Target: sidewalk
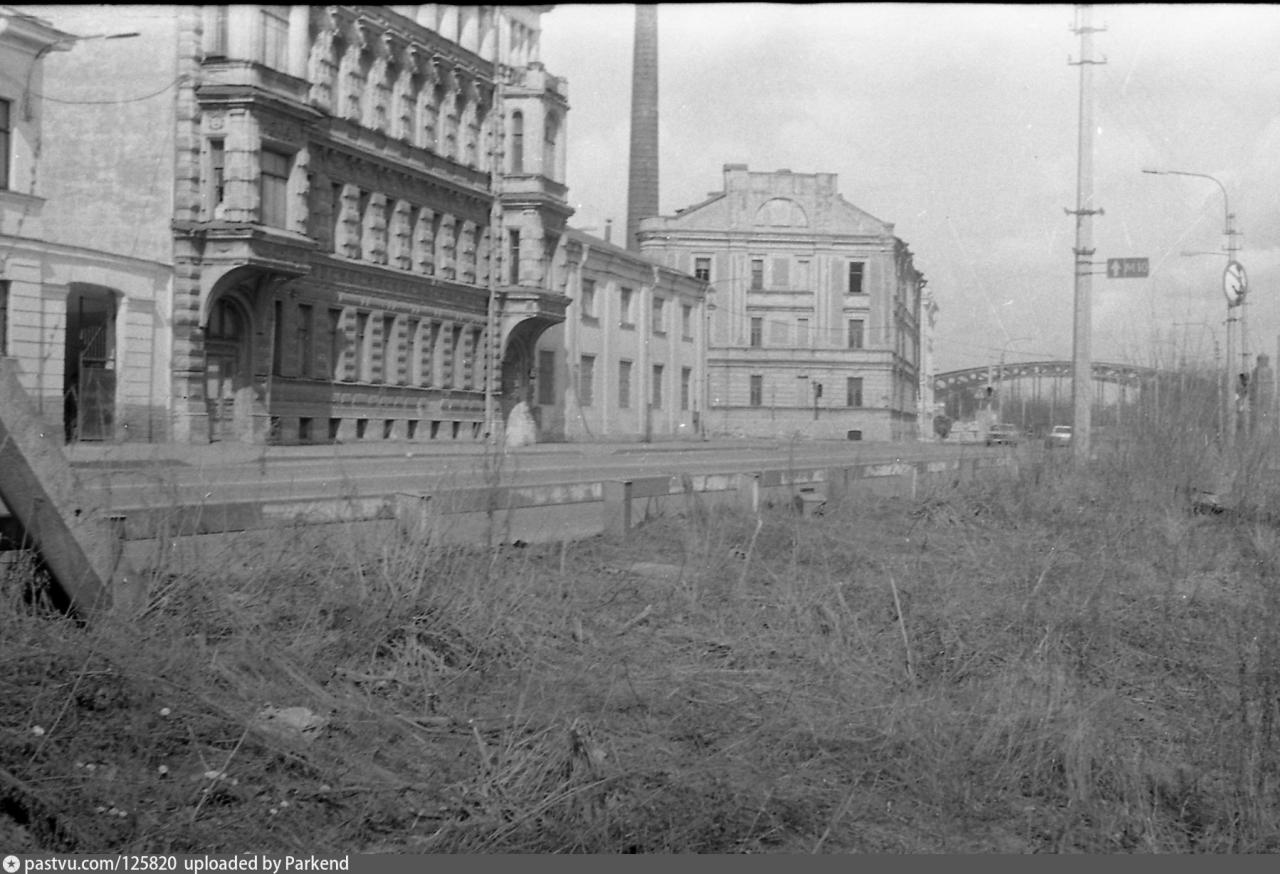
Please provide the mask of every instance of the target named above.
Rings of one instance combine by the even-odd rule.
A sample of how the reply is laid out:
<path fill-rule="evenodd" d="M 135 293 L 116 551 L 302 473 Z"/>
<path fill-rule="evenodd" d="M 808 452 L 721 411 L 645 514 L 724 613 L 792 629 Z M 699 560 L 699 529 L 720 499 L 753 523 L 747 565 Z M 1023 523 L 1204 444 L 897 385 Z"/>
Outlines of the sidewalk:
<path fill-rule="evenodd" d="M 86 466 L 154 464 L 183 465 L 220 465 L 276 461 L 398 456 L 421 457 L 479 457 L 488 452 L 503 452 L 501 448 L 478 441 L 371 441 L 347 443 L 294 445 L 273 445 L 224 442 L 208 444 L 154 443 L 106 443 L 82 442 L 62 447 L 71 464 Z M 663 452 L 716 451 L 778 448 L 787 442 L 777 440 L 722 439 L 713 441 L 669 440 L 648 443 L 634 442 L 605 442 L 543 443 L 504 450 L 508 456 L 548 455 L 573 456 L 597 456 Z"/>

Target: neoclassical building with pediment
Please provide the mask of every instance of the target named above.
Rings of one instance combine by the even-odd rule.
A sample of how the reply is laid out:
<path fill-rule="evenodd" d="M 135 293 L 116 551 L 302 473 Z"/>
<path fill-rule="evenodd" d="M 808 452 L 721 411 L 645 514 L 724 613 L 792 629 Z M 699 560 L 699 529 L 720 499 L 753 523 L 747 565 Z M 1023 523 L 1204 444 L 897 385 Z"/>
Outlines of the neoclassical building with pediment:
<path fill-rule="evenodd" d="M 706 283 L 709 329 L 707 341 L 707 407 L 703 427 L 709 436 L 883 440 L 912 440 L 929 425 L 920 421 L 922 294 L 925 282 L 906 243 L 895 236 L 893 226 L 852 205 L 839 194 L 835 173 L 751 172 L 744 164 L 727 164 L 723 171 L 724 189 L 672 215 L 643 219 L 638 233 L 642 253 L 678 271 L 691 273 Z"/>

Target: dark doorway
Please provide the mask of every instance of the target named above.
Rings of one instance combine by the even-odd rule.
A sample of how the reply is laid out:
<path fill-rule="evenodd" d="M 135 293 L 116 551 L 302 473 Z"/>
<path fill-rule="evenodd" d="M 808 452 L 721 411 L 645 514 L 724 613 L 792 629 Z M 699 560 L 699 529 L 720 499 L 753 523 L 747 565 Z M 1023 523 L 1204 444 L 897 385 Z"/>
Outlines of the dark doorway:
<path fill-rule="evenodd" d="M 66 441 L 111 439 L 114 435 L 116 379 L 115 353 L 116 295 L 108 289 L 73 286 L 68 297 L 64 371 L 64 428 Z"/>
<path fill-rule="evenodd" d="M 211 442 L 237 439 L 246 425 L 243 419 L 241 398 L 249 387 L 248 338 L 247 322 L 243 310 L 232 300 L 224 296 L 215 301 L 211 308 L 205 335 L 205 400 L 209 426 L 209 438 Z"/>

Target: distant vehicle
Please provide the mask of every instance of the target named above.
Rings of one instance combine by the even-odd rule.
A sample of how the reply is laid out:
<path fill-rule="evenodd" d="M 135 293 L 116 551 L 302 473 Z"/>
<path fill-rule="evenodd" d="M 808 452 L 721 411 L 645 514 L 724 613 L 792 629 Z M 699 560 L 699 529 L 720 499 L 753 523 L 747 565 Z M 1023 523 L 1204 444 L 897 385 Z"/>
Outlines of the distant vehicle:
<path fill-rule="evenodd" d="M 1072 437 L 1072 426 L 1066 425 L 1059 425 L 1053 427 L 1050 433 L 1046 438 L 1046 445 L 1048 448 L 1061 447 L 1065 447 L 1069 445 Z"/>
<path fill-rule="evenodd" d="M 990 446 L 998 444 L 1007 445 L 1017 445 L 1021 437 L 1021 431 L 1017 426 L 1007 423 L 992 424 L 987 431 L 986 445 Z"/>

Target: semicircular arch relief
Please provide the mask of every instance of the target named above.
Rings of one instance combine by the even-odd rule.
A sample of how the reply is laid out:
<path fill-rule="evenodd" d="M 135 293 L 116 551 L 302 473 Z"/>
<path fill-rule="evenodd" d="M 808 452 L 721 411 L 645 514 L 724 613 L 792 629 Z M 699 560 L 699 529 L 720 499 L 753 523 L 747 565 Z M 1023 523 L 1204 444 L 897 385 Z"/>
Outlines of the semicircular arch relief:
<path fill-rule="evenodd" d="M 809 223 L 806 212 L 800 204 L 788 198 L 779 197 L 770 199 L 761 205 L 757 211 L 754 223 L 757 226 L 784 227 L 807 227 Z"/>

